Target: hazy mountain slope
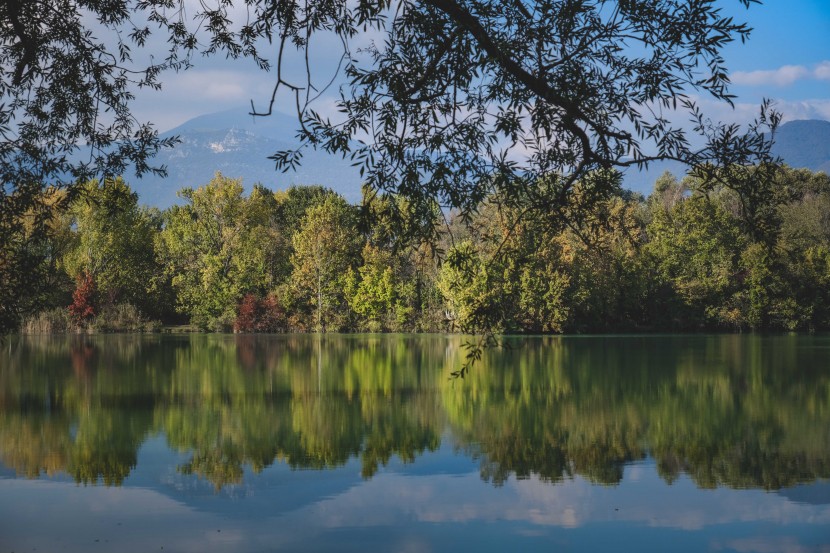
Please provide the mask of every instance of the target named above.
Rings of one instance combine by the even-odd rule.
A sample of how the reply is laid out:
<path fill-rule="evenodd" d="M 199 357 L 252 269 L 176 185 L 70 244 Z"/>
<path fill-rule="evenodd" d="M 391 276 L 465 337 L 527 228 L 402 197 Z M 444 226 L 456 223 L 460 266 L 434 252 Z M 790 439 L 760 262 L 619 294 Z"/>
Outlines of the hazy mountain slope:
<path fill-rule="evenodd" d="M 830 122 L 821 120 L 798 120 L 783 124 L 776 133 L 773 153 L 782 157 L 787 164 L 796 168 L 806 168 L 816 171 L 824 171 L 830 174 Z"/>
<path fill-rule="evenodd" d="M 781 157 L 786 164 L 795 168 L 806 168 L 816 171 L 823 171 L 830 174 L 830 122 L 821 120 L 797 120 L 782 124 L 777 131 L 772 153 Z M 679 177 L 683 176 L 687 169 L 683 164 L 671 161 L 651 163 L 647 170 L 639 171 L 629 170 L 624 177 L 624 187 L 646 195 L 650 193 L 657 178 L 665 171 L 669 171 Z"/>
<path fill-rule="evenodd" d="M 176 191 L 185 186 L 196 187 L 207 183 L 217 170 L 230 177 L 241 177 L 248 190 L 258 181 L 274 190 L 284 189 L 294 184 L 319 184 L 332 188 L 352 202 L 359 202 L 361 180 L 357 169 L 338 156 L 306 149 L 301 165 L 295 172 L 281 173 L 267 157 L 278 150 L 290 148 L 295 143 L 296 119 L 281 113 L 262 118 L 252 118 L 243 109 L 198 116 L 163 135 L 178 135 L 182 141 L 176 148 L 160 153 L 155 160 L 167 166 L 170 175 L 164 179 L 149 176 L 142 179 L 131 178 L 130 183 L 139 193 L 142 203 L 163 208 L 177 202 Z M 789 165 L 830 172 L 830 122 L 815 120 L 785 122 L 778 130 L 773 151 Z M 624 187 L 648 195 L 656 179 L 667 169 L 679 177 L 686 173 L 685 165 L 675 162 L 657 162 L 642 171 L 631 169 L 624 174 Z"/>
<path fill-rule="evenodd" d="M 274 162 L 266 158 L 278 150 L 291 148 L 295 143 L 296 118 L 278 114 L 270 117 L 253 119 L 241 109 L 196 117 L 162 136 L 178 135 L 181 141 L 175 148 L 161 152 L 155 159 L 157 163 L 165 165 L 169 171 L 166 178 L 147 176 L 141 179 L 132 178 L 129 183 L 138 193 L 142 203 L 163 208 L 177 202 L 176 192 L 184 186 L 198 187 L 208 182 L 218 170 L 232 178 L 242 178 L 246 189 L 250 190 L 254 183 L 259 182 L 274 190 L 285 189 L 294 184 L 319 184 L 332 188 L 353 202 L 359 201 L 361 181 L 358 170 L 339 157 L 312 150 L 305 150 L 301 166 L 295 171 L 284 173 L 276 171 Z"/>

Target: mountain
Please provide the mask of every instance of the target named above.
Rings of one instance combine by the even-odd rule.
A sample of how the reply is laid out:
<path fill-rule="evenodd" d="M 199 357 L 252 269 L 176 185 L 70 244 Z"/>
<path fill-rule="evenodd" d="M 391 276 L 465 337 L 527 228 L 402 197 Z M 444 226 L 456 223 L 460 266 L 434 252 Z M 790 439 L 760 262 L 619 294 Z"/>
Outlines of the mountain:
<path fill-rule="evenodd" d="M 217 171 L 230 178 L 242 178 L 245 187 L 248 191 L 258 182 L 273 190 L 285 189 L 296 184 L 320 184 L 333 189 L 351 202 L 359 202 L 361 195 L 361 181 L 358 170 L 349 161 L 322 151 L 305 150 L 301 165 L 296 171 L 280 172 L 276 170 L 275 163 L 267 158 L 279 150 L 289 149 L 295 146 L 297 119 L 283 114 L 254 118 L 242 110 L 231 110 L 197 117 L 165 133 L 161 137 L 178 136 L 181 142 L 173 148 L 160 152 L 154 159 L 155 163 L 166 165 L 169 175 L 163 178 L 150 175 L 130 179 L 130 185 L 139 195 L 140 203 L 165 208 L 179 201 L 175 193 L 184 186 L 195 187 L 207 184 Z"/>
<path fill-rule="evenodd" d="M 166 137 L 176 135 L 182 140 L 175 148 L 158 153 L 155 161 L 168 167 L 168 177 L 162 178 L 149 175 L 141 179 L 131 179 L 130 184 L 139 194 L 141 203 L 164 208 L 177 202 L 176 191 L 185 186 L 196 187 L 206 184 L 218 170 L 228 177 L 243 179 L 243 183 L 249 191 L 257 181 L 274 190 L 284 189 L 296 184 L 319 184 L 332 188 L 354 204 L 361 199 L 361 181 L 358 169 L 338 156 L 310 149 L 305 151 L 300 168 L 284 173 L 276 171 L 274 162 L 266 158 L 275 152 L 295 146 L 296 118 L 282 114 L 253 118 L 244 110 L 230 110 L 194 118 L 162 135 Z M 789 121 L 778 128 L 773 152 L 793 167 L 830 172 L 830 122 L 817 120 Z M 651 163 L 648 169 L 640 171 L 629 169 L 624 176 L 624 187 L 647 196 L 657 178 L 665 171 L 670 171 L 679 177 L 686 173 L 686 166 L 677 162 Z"/>
<path fill-rule="evenodd" d="M 806 168 L 815 171 L 823 171 L 830 174 L 830 121 L 816 120 L 799 120 L 786 123 L 780 126 L 775 136 L 775 143 L 771 153 L 779 156 L 789 165 L 795 168 Z"/>
<path fill-rule="evenodd" d="M 778 156 L 788 165 L 794 168 L 805 168 L 830 174 L 830 122 L 822 120 L 796 120 L 782 124 L 776 131 L 772 154 Z M 664 171 L 669 171 L 679 178 L 687 172 L 687 165 L 674 161 L 665 161 L 650 164 L 648 169 L 639 171 L 632 169 L 624 175 L 624 187 L 647 196 L 651 192 L 655 181 Z"/>

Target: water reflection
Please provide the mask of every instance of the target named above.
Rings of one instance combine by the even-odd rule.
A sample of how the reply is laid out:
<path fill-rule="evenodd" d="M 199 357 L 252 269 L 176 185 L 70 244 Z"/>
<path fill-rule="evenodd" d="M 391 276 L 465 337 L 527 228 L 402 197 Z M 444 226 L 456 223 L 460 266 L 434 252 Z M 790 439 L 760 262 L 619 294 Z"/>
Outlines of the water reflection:
<path fill-rule="evenodd" d="M 121 484 L 136 467 L 138 450 L 152 436 L 163 435 L 169 448 L 186 456 L 176 470 L 208 480 L 217 489 L 243 482 L 247 469 L 257 473 L 279 461 L 293 468 L 331 469 L 356 460 L 366 480 L 394 458 L 416 465 L 423 455 L 446 444 L 477 460 L 481 479 L 502 487 L 511 477 L 555 484 L 578 477 L 592 484 L 618 485 L 639 460 L 652 459 L 663 482 L 671 484 L 686 476 L 699 488 L 733 487 L 775 490 L 830 477 L 830 372 L 827 365 L 828 338 L 817 336 L 752 336 L 540 338 L 516 340 L 515 348 L 490 350 L 463 381 L 447 378 L 464 361 L 460 338 L 441 336 L 273 336 L 23 337 L 9 340 L 0 359 L 0 462 L 26 478 L 65 473 L 79 483 Z"/>

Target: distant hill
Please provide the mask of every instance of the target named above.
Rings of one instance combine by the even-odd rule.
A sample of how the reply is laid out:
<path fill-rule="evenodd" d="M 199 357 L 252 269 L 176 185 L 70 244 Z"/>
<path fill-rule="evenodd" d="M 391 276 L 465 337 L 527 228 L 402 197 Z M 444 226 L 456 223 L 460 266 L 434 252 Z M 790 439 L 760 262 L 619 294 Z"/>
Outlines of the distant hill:
<path fill-rule="evenodd" d="M 805 168 L 815 171 L 823 171 L 830 174 L 830 122 L 821 120 L 797 120 L 782 124 L 777 130 L 772 153 L 781 157 L 785 164 L 795 168 Z M 683 164 L 671 161 L 652 163 L 647 170 L 639 171 L 629 170 L 624 177 L 624 186 L 631 190 L 647 195 L 651 192 L 655 181 L 666 170 L 680 177 L 686 173 L 687 167 Z"/>
<path fill-rule="evenodd" d="M 806 168 L 815 171 L 823 171 L 830 174 L 830 121 L 816 120 L 798 120 L 786 123 L 780 126 L 776 133 L 773 153 L 780 156 L 789 165 L 796 168 Z"/>
<path fill-rule="evenodd" d="M 231 110 L 197 117 L 163 134 L 163 137 L 177 135 L 182 141 L 176 147 L 159 153 L 153 161 L 167 166 L 168 176 L 164 178 L 147 175 L 142 178 L 128 177 L 130 184 L 139 195 L 140 203 L 165 208 L 179 201 L 175 193 L 185 186 L 196 187 L 206 184 L 218 170 L 228 177 L 242 178 L 246 189 L 250 190 L 258 182 L 273 190 L 281 190 L 297 184 L 319 184 L 332 188 L 351 202 L 358 202 L 360 198 L 361 181 L 358 170 L 347 161 L 337 156 L 313 150 L 305 150 L 301 165 L 296 172 L 283 173 L 276 170 L 274 162 L 266 158 L 279 150 L 294 147 L 297 122 L 295 118 L 280 114 L 254 119 L 244 110 Z"/>
<path fill-rule="evenodd" d="M 351 202 L 359 202 L 361 182 L 358 170 L 347 161 L 325 152 L 306 150 L 301 165 L 296 172 L 280 173 L 267 157 L 277 151 L 291 148 L 295 143 L 296 121 L 294 117 L 280 114 L 254 119 L 244 110 L 232 110 L 197 117 L 162 135 L 178 135 L 182 141 L 177 147 L 160 153 L 155 161 L 167 166 L 169 175 L 164 179 L 151 176 L 130 179 L 130 184 L 139 194 L 141 203 L 165 208 L 177 202 L 176 191 L 185 186 L 197 187 L 207 183 L 217 170 L 232 178 L 241 177 L 248 191 L 257 181 L 274 190 L 285 189 L 294 184 L 319 184 L 332 188 Z M 830 121 L 804 120 L 785 123 L 778 129 L 773 153 L 779 155 L 790 166 L 830 173 Z M 675 162 L 652 163 L 645 171 L 629 170 L 624 177 L 624 187 L 648 195 L 658 177 L 667 169 L 679 177 L 686 173 L 685 165 Z"/>

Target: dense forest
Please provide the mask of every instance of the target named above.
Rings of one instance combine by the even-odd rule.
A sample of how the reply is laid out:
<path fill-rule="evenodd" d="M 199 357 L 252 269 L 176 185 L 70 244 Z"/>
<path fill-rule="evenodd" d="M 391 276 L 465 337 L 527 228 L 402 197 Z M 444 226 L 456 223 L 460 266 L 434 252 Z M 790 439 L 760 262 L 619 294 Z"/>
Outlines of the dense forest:
<path fill-rule="evenodd" d="M 490 331 L 517 333 L 731 330 L 817 330 L 830 328 L 830 176 L 785 167 L 766 188 L 740 195 L 727 185 L 701 188 L 693 177 L 661 176 L 647 198 L 621 190 L 601 198 L 576 195 L 574 212 L 591 216 L 572 217 L 560 208 L 542 217 L 537 205 L 528 210 L 521 197 L 488 197 L 472 217 L 459 217 L 436 207 L 430 229 L 412 229 L 403 222 L 425 219 L 408 216 L 409 205 L 402 201 L 366 191 L 362 205 L 353 206 L 333 192 L 317 185 L 274 192 L 256 184 L 247 196 L 241 182 L 219 174 L 205 186 L 180 190 L 181 204 L 164 211 L 141 206 L 127 183 L 120 179 L 89 182 L 68 198 L 65 191 L 46 192 L 45 210 L 25 217 L 48 219 L 49 237 L 27 237 L 25 224 L 18 239 L 8 244 L 17 262 L 29 267 L 27 282 L 12 283 L 25 298 L 17 315 L 24 332 L 147 330 L 174 323 L 210 331 L 268 332 L 353 331 Z"/>

